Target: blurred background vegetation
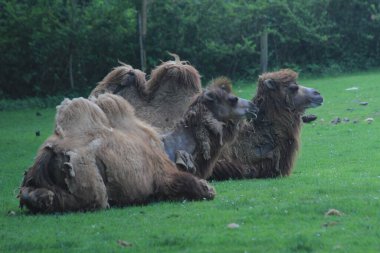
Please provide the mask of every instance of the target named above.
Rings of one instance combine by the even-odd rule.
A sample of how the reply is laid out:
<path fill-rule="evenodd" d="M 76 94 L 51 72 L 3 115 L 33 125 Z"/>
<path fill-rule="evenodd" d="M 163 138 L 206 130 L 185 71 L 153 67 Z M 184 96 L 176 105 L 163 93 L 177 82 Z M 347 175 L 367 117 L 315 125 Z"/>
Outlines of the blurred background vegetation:
<path fill-rule="evenodd" d="M 251 0 L 148 0 L 146 44 L 147 73 L 162 60 L 170 59 L 166 51 L 175 53 L 195 66 L 206 79 L 221 75 L 226 75 L 235 79 L 256 79 L 260 71 L 260 36 L 265 31 L 268 35 L 268 54 L 269 70 L 288 67 L 304 73 L 319 74 L 329 74 L 380 67 L 380 4 L 378 0 Z M 137 68 L 141 67 L 140 59 L 138 15 L 141 10 L 141 1 L 134 0 L 0 0 L 0 99 L 11 99 L 31 97 L 47 97 L 58 94 L 79 94 L 86 95 L 120 60 Z"/>

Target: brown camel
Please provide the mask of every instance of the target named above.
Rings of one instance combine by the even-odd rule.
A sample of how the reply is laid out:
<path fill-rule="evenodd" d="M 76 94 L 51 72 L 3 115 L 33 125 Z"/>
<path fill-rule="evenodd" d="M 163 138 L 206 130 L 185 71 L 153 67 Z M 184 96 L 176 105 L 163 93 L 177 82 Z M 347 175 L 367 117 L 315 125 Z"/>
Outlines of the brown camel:
<path fill-rule="evenodd" d="M 44 213 L 57 212 L 102 209 L 110 205 L 125 206 L 145 203 L 158 200 L 176 200 L 187 199 L 191 200 L 212 199 L 215 194 L 214 189 L 204 180 L 199 179 L 189 173 L 179 171 L 174 163 L 170 161 L 161 146 L 161 142 L 155 130 L 138 120 L 134 115 L 132 107 L 123 98 L 110 94 L 106 94 L 98 97 L 94 102 L 81 98 L 71 100 L 67 99 L 62 102 L 57 111 L 55 133 L 41 146 L 34 164 L 25 174 L 19 193 L 20 205 L 25 206 L 33 212 L 40 212 Z"/>
<path fill-rule="evenodd" d="M 227 92 L 231 89 L 230 82 L 227 78 L 221 78 L 216 80 L 210 89 L 204 91 L 198 95 L 188 109 L 183 118 L 175 127 L 172 131 L 163 136 L 163 140 L 166 152 L 171 160 L 176 162 L 179 168 L 190 172 L 201 178 L 208 178 L 212 173 L 212 169 L 219 156 L 221 151 L 224 146 L 232 143 L 238 131 L 241 121 L 244 116 L 255 116 L 257 112 L 257 107 L 252 103 L 247 100 L 237 97 Z"/>
<path fill-rule="evenodd" d="M 152 125 L 164 131 L 168 130 L 175 125 L 176 122 L 180 120 L 190 104 L 193 96 L 201 92 L 201 85 L 200 76 L 198 72 L 195 68 L 183 61 L 180 61 L 177 55 L 171 54 L 175 57 L 175 61 L 164 62 L 152 71 L 150 79 L 146 82 L 145 77 L 145 73 L 128 65 L 122 65 L 116 68 L 112 71 L 95 87 L 89 96 L 97 96 L 103 93 L 111 93 L 119 95 L 125 98 L 136 110 L 136 115 Z"/>
<path fill-rule="evenodd" d="M 167 62 L 162 64 L 153 71 L 151 79 L 145 84 L 145 73 L 128 66 L 124 66 L 118 67 L 107 75 L 94 90 L 91 94 L 95 96 L 100 93 L 109 92 L 121 95 L 134 105 L 138 116 L 155 126 L 160 128 L 161 133 L 168 132 L 181 118 L 190 103 L 190 98 L 200 92 L 200 81 L 198 72 L 191 66 L 179 61 L 179 59 L 176 55 L 176 60 Z M 183 157 L 178 159 L 177 164 L 191 172 L 194 171 L 193 157 L 188 153 L 178 150 L 176 155 L 170 155 L 172 160 L 177 160 L 174 156 Z M 315 115 L 302 116 L 303 122 L 310 122 L 316 119 Z M 228 84 L 223 87 L 227 92 L 231 92 L 231 88 Z M 207 140 L 202 143 L 202 141 L 198 141 L 199 146 L 207 146 Z M 209 155 L 207 150 L 204 147 L 206 160 Z M 165 82 L 157 81 L 158 80 L 166 80 Z"/>
<path fill-rule="evenodd" d="M 275 72 L 262 74 L 259 78 L 256 96 L 251 100 L 259 107 L 259 112 L 256 120 L 244 124 L 240 130 L 237 139 L 233 144 L 226 147 L 214 168 L 212 178 L 218 180 L 246 178 L 266 178 L 291 175 L 300 141 L 301 119 L 302 115 L 307 108 L 311 108 L 319 106 L 323 103 L 323 99 L 319 92 L 314 89 L 301 86 L 297 84 L 298 74 L 291 70 L 285 69 Z"/>

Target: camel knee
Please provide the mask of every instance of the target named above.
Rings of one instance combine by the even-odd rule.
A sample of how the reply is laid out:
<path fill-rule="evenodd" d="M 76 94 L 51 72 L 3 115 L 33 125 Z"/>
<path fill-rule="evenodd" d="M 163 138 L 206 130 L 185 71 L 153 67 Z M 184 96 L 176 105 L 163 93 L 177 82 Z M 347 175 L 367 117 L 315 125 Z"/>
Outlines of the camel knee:
<path fill-rule="evenodd" d="M 177 199 L 200 200 L 210 200 L 214 198 L 216 194 L 214 187 L 209 184 L 206 180 L 200 179 L 188 173 L 178 173 L 176 177 L 172 181 L 167 190 L 169 198 L 179 200 Z"/>
<path fill-rule="evenodd" d="M 20 201 L 20 205 L 21 209 L 24 205 L 33 212 L 49 212 L 54 211 L 54 200 L 55 196 L 54 192 L 44 188 L 39 188 L 35 189 L 28 187 L 22 187 L 22 188 L 19 195 Z"/>

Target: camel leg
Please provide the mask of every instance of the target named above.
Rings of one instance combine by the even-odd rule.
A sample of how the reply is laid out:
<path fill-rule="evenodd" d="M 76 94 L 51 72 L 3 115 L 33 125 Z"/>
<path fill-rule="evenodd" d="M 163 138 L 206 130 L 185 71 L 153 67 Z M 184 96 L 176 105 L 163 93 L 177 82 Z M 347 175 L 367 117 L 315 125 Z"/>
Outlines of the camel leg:
<path fill-rule="evenodd" d="M 170 177 L 170 180 L 166 186 L 165 193 L 167 199 L 176 200 L 186 199 L 191 200 L 210 200 L 214 198 L 216 193 L 215 189 L 204 179 L 200 179 L 188 173 L 179 171 Z"/>
<path fill-rule="evenodd" d="M 51 212 L 55 211 L 54 208 L 54 200 L 55 196 L 54 192 L 51 191 L 45 188 L 22 187 L 19 194 L 20 202 L 20 207 L 26 206 L 26 207 L 34 213 L 39 212 Z"/>
<path fill-rule="evenodd" d="M 89 203 L 60 188 L 54 186 L 52 189 L 42 188 L 26 187 L 22 187 L 19 194 L 20 202 L 20 207 L 26 206 L 28 209 L 34 213 L 45 213 L 60 212 L 84 210 L 91 210 L 105 208 L 103 203 L 100 201 L 97 202 L 93 201 L 89 206 Z"/>
<path fill-rule="evenodd" d="M 242 167 L 231 162 L 225 161 L 218 161 L 213 169 L 213 173 L 209 179 L 221 181 L 224 180 L 234 179 L 238 179 L 249 178 L 249 175 L 246 174 L 248 174 Z"/>

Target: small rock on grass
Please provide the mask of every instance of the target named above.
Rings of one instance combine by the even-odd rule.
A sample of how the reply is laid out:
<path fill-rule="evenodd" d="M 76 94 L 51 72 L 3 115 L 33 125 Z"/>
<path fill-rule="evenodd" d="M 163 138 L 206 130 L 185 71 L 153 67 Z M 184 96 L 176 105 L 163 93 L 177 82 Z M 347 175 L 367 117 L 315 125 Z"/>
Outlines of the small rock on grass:
<path fill-rule="evenodd" d="M 375 120 L 372 118 L 368 118 L 364 120 L 369 124 L 370 124 Z"/>
<path fill-rule="evenodd" d="M 305 123 L 309 123 L 316 120 L 317 118 L 317 116 L 312 114 L 308 114 L 310 115 L 306 115 L 302 116 L 302 121 Z"/>
<path fill-rule="evenodd" d="M 240 227 L 240 225 L 235 223 L 231 223 L 227 225 L 228 228 L 235 229 Z"/>
<path fill-rule="evenodd" d="M 122 240 L 118 240 L 117 243 L 122 247 L 132 247 L 132 243 Z"/>
<path fill-rule="evenodd" d="M 368 105 L 368 102 L 363 102 L 365 101 L 359 103 L 359 104 L 364 106 Z"/>
<path fill-rule="evenodd" d="M 322 225 L 324 227 L 329 227 L 334 226 L 338 224 L 338 222 L 332 221 L 330 222 L 328 222 Z"/>
<path fill-rule="evenodd" d="M 329 209 L 325 214 L 325 216 L 342 216 L 343 214 L 342 212 L 336 209 Z"/>
<path fill-rule="evenodd" d="M 331 122 L 331 123 L 336 125 L 337 124 L 341 122 L 341 119 L 338 117 L 334 118 Z"/>

